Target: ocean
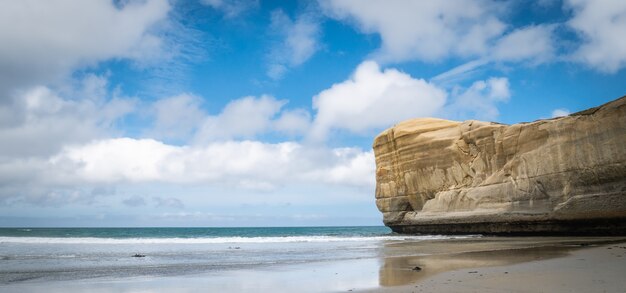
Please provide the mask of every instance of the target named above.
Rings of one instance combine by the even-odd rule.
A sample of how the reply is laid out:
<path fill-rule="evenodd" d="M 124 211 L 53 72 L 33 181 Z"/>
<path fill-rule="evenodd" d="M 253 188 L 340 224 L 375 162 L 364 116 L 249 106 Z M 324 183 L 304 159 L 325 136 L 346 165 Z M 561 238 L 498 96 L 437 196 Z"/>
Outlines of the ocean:
<path fill-rule="evenodd" d="M 267 269 L 294 264 L 318 263 L 328 261 L 370 259 L 375 259 L 380 256 L 382 244 L 405 241 L 420 241 L 428 239 L 444 239 L 452 237 L 435 235 L 413 236 L 393 234 L 388 227 L 282 227 L 260 228 L 0 228 L 0 286 L 24 283 L 40 283 L 83 280 L 178 276 L 235 270 L 248 270 Z"/>

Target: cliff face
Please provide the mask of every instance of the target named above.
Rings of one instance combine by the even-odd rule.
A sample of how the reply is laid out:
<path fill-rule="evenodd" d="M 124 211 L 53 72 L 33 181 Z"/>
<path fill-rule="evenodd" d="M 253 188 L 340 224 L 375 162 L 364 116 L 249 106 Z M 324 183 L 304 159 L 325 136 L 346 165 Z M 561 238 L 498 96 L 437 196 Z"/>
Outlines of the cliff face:
<path fill-rule="evenodd" d="M 510 125 L 476 121 L 460 122 L 429 118 L 404 121 L 376 136 L 373 146 L 376 158 L 376 204 L 384 216 L 384 223 L 395 231 L 407 233 L 470 233 L 567 234 L 624 234 L 626 230 L 626 96 L 604 105 L 564 117 Z"/>

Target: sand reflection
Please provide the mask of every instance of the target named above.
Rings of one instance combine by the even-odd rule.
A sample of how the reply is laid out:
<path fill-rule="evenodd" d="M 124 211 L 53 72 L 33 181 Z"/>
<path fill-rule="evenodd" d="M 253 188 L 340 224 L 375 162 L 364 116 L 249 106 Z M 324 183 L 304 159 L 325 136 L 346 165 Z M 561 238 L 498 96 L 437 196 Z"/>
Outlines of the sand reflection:
<path fill-rule="evenodd" d="M 385 244 L 383 251 L 384 256 L 379 272 L 379 286 L 395 286 L 404 285 L 422 280 L 443 272 L 466 269 L 471 269 L 466 273 L 475 273 L 476 268 L 498 266 L 566 256 L 572 250 L 585 246 L 598 244 L 607 239 L 589 238 L 488 238 L 472 240 L 455 240 L 440 243 L 436 242 L 408 243 L 393 243 Z M 413 269 L 419 267 L 419 272 Z"/>

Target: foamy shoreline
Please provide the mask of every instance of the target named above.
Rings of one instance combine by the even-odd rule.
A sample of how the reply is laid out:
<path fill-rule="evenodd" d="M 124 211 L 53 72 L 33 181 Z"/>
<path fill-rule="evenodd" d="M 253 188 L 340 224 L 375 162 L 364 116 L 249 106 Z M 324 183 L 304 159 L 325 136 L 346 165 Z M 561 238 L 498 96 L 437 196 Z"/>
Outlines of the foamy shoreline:
<path fill-rule="evenodd" d="M 92 237 L 0 237 L 0 243 L 22 243 L 45 244 L 188 244 L 216 244 L 231 243 L 235 244 L 240 243 L 279 243 L 302 242 L 343 242 L 366 241 L 416 241 L 429 240 L 460 239 L 480 236 L 458 236 L 436 235 L 413 236 L 409 235 L 391 235 L 387 236 L 285 236 L 263 237 L 202 237 L 186 238 L 182 237 L 166 238 L 114 238 Z"/>

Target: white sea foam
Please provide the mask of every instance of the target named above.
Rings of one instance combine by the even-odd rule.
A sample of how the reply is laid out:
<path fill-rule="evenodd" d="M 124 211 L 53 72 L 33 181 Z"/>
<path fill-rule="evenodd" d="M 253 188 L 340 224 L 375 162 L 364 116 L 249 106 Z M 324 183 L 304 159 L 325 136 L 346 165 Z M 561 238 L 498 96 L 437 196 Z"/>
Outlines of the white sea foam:
<path fill-rule="evenodd" d="M 274 237 L 212 237 L 190 238 L 107 238 L 85 237 L 81 238 L 43 237 L 0 237 L 0 243 L 19 243 L 42 244 L 206 244 L 251 243 L 285 243 L 308 242 L 351 242 L 358 241 L 362 242 L 373 241 L 416 241 L 476 237 L 474 236 L 456 236 L 434 235 L 415 236 L 397 235 L 391 236 L 356 236 L 352 237 L 340 236 L 296 236 Z"/>

